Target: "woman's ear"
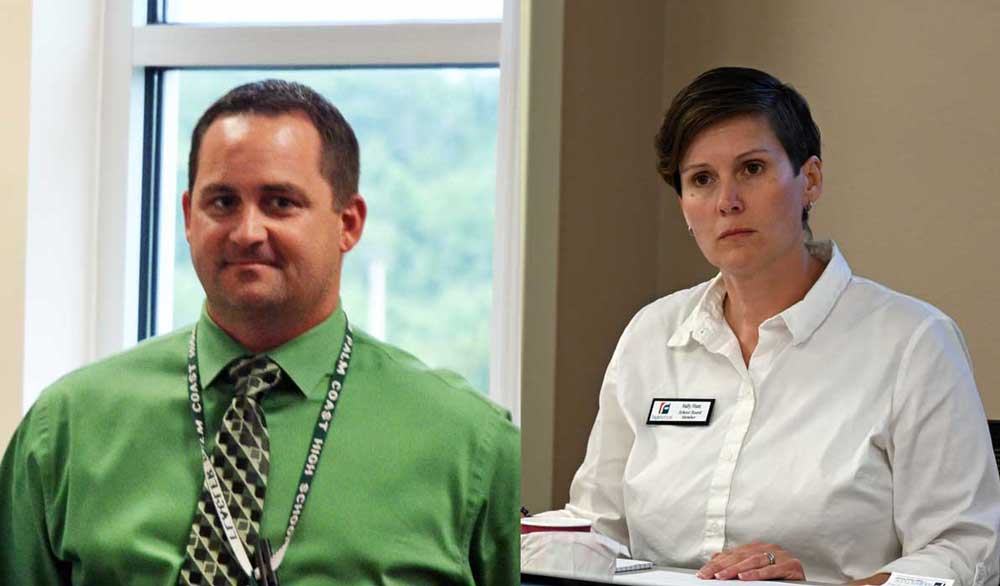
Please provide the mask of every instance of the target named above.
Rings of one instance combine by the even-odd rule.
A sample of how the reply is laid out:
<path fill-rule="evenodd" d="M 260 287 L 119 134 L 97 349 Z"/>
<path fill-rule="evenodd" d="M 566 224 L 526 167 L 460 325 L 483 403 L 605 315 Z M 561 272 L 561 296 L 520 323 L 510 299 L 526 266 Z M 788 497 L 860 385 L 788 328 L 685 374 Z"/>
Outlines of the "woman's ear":
<path fill-rule="evenodd" d="M 802 165 L 801 172 L 805 179 L 803 208 L 808 204 L 815 204 L 822 195 L 823 187 L 822 160 L 818 157 L 813 155 Z"/>

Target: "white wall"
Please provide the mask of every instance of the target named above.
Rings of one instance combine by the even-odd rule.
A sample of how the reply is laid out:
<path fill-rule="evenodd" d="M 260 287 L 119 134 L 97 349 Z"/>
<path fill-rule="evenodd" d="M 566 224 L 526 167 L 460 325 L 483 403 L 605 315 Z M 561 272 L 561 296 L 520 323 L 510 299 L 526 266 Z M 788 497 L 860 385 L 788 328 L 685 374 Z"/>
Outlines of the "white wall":
<path fill-rule="evenodd" d="M 31 76 L 31 135 L 28 170 L 27 244 L 25 321 L 24 404 L 30 405 L 39 391 L 57 377 L 87 361 L 91 355 L 94 321 L 93 278 L 97 262 L 94 244 L 99 126 L 99 97 L 102 0 L 35 0 Z"/>
<path fill-rule="evenodd" d="M 29 97 L 31 9 L 31 0 L 0 0 L 0 71 L 0 76 L 4 81 L 4 91 L 0 93 L 0 116 L 3 139 L 0 143 L 0 194 L 0 216 L 4 225 L 0 232 L 0 272 L 4 277 L 0 285 L 0 369 L 8 382 L 0 390 L 0 450 L 5 447 L 21 414 L 21 385 L 23 350 L 22 340 L 23 330 L 25 240 L 25 224 L 28 178 Z"/>
<path fill-rule="evenodd" d="M 129 96 L 134 74 L 131 65 L 131 0 L 0 0 L 4 13 L 2 40 L 8 91 L 2 96 L 4 116 L 10 116 L 15 130 L 1 146 L 7 167 L 0 172 L 8 193 L 22 195 L 5 201 L 10 226 L 2 235 L 10 250 L 3 258 L 17 264 L 15 285 L 2 294 L 12 296 L 3 306 L 3 335 L 10 340 L 9 349 L 0 346 L 4 358 L 17 366 L 6 369 L 18 383 L 15 392 L 0 392 L 0 447 L 4 446 L 25 409 L 43 388 L 72 369 L 134 342 L 135 323 L 120 311 L 135 292 L 122 284 L 134 284 L 137 236 L 125 229 L 128 218 L 138 216 L 138 203 L 126 195 L 136 192 L 138 141 L 132 141 L 138 103 Z M 105 35 L 107 25 L 118 32 Z"/>

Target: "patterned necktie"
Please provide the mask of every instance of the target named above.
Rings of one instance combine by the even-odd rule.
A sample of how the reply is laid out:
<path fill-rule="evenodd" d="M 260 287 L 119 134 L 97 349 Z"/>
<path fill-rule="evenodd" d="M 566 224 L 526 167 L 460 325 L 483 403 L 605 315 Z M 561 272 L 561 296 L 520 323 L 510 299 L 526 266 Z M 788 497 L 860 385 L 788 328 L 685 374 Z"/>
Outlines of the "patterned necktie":
<path fill-rule="evenodd" d="M 252 561 L 257 546 L 269 465 L 269 440 L 264 413 L 259 403 L 264 393 L 275 386 L 281 378 L 281 368 L 265 355 L 235 359 L 228 368 L 228 376 L 235 386 L 235 395 L 223 418 L 211 456 L 212 463 L 219 477 L 235 527 Z M 230 550 L 209 491 L 203 485 L 178 583 L 182 586 L 196 585 L 233 586 L 247 583 L 247 578 Z"/>

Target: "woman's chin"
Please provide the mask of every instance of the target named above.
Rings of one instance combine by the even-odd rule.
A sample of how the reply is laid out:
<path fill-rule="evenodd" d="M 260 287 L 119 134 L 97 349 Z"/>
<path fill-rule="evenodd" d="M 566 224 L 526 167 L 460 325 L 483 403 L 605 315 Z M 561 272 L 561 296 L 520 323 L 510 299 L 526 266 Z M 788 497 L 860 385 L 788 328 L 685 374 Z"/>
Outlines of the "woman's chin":
<path fill-rule="evenodd" d="M 709 261 L 725 275 L 738 276 L 751 276 L 760 271 L 762 267 L 760 256 L 756 251 L 746 248 L 740 249 L 731 249 L 717 254 Z"/>

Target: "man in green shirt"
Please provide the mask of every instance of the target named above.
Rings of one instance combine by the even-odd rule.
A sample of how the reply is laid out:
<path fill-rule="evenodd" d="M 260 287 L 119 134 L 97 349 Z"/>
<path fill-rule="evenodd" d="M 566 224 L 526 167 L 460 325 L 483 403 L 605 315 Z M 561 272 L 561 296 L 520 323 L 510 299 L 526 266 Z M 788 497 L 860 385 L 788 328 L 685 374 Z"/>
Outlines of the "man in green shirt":
<path fill-rule="evenodd" d="M 451 373 L 430 370 L 413 357 L 349 327 L 338 297 L 342 257 L 360 240 L 366 214 L 365 201 L 357 194 L 358 146 L 352 130 L 334 107 L 305 86 L 272 80 L 239 87 L 216 102 L 200 119 L 192 140 L 189 187 L 183 198 L 187 239 L 208 301 L 196 328 L 164 335 L 66 376 L 44 392 L 19 427 L 0 465 L 0 581 L 21 585 L 85 585 L 262 584 L 509 585 L 518 580 L 519 442 L 508 416 Z"/>

